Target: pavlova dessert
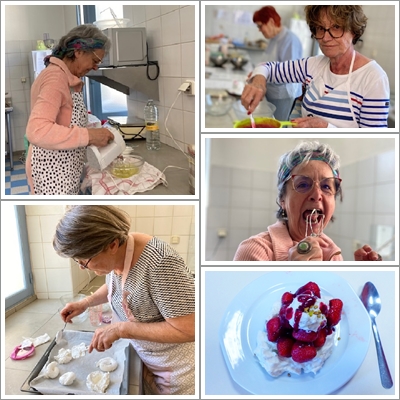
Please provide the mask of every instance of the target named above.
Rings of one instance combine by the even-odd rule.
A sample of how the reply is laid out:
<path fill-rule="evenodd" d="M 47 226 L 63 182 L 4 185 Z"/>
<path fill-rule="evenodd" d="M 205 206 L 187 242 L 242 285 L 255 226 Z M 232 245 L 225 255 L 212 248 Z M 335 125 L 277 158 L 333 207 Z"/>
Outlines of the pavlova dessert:
<path fill-rule="evenodd" d="M 270 317 L 266 323 L 266 330 L 258 333 L 255 355 L 262 366 L 272 377 L 276 377 L 285 372 L 299 374 L 303 371 L 317 373 L 322 367 L 326 359 L 333 353 L 335 338 L 338 339 L 336 326 L 341 318 L 343 303 L 340 299 L 321 298 L 319 286 L 313 282 L 309 282 L 294 293 L 286 292 L 282 295 L 281 301 L 274 305 Z"/>

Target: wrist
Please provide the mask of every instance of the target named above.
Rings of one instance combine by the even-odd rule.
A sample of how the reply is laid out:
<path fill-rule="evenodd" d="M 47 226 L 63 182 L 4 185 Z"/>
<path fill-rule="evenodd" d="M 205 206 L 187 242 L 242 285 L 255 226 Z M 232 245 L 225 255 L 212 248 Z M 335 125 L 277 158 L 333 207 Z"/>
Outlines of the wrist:
<path fill-rule="evenodd" d="M 91 301 L 89 299 L 90 296 L 88 296 L 84 298 L 83 301 L 85 301 L 86 305 L 86 309 L 91 307 Z"/>
<path fill-rule="evenodd" d="M 119 322 L 115 323 L 115 325 L 117 329 L 117 333 L 119 337 L 119 338 L 123 338 L 125 337 L 124 332 L 125 323 L 123 322 Z"/>

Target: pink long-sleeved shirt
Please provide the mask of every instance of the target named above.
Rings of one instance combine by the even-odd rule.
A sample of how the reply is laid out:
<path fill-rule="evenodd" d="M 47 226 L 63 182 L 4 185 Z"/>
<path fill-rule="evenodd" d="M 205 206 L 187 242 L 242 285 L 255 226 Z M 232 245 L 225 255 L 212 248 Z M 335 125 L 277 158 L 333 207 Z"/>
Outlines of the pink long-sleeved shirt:
<path fill-rule="evenodd" d="M 71 73 L 65 63 L 61 60 L 55 57 L 50 57 L 50 64 L 46 69 L 42 71 L 34 82 L 31 89 L 31 113 L 28 121 L 26 133 L 29 142 L 39 147 L 51 150 L 67 150 L 87 146 L 89 141 L 89 136 L 88 129 L 76 126 L 70 127 L 72 115 L 73 105 L 71 90 L 76 92 L 82 90 L 83 83 L 81 79 Z"/>
<path fill-rule="evenodd" d="M 277 221 L 276 223 L 268 227 L 267 232 L 262 232 L 243 241 L 239 246 L 234 257 L 234 261 L 288 261 L 288 257 L 289 249 L 298 244 L 290 236 L 286 225 L 282 221 Z M 340 248 L 328 237 L 324 234 L 320 235 L 328 242 L 328 246 L 321 248 L 323 253 L 323 261 L 343 261 Z"/>

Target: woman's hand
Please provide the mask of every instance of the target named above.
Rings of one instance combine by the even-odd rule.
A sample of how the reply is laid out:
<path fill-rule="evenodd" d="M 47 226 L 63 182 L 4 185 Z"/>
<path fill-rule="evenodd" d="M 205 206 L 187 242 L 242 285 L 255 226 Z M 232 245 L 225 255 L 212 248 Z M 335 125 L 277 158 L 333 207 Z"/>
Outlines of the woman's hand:
<path fill-rule="evenodd" d="M 322 248 L 327 246 L 329 244 L 321 237 L 316 237 L 310 236 L 302 241 L 307 241 L 311 245 L 311 249 L 308 253 L 304 254 L 299 253 L 297 245 L 289 249 L 289 253 L 288 260 L 291 261 L 323 261 L 323 253 Z"/>
<path fill-rule="evenodd" d="M 81 314 L 87 309 L 89 305 L 88 301 L 85 300 L 87 299 L 84 299 L 77 302 L 69 303 L 68 302 L 62 310 L 61 309 L 60 315 L 64 322 L 71 322 L 72 318 L 73 318 Z"/>
<path fill-rule="evenodd" d="M 121 338 L 120 331 L 119 333 L 120 324 L 125 322 L 117 322 L 110 325 L 104 328 L 97 329 L 94 333 L 91 343 L 87 352 L 91 353 L 94 349 L 100 352 L 107 350 L 112 347 L 113 342 Z"/>
<path fill-rule="evenodd" d="M 296 123 L 296 125 L 292 127 L 297 128 L 326 128 L 328 127 L 328 123 L 323 119 L 319 117 L 304 117 L 300 118 L 295 118 L 290 121 Z"/>
<path fill-rule="evenodd" d="M 264 97 L 266 92 L 266 79 L 261 75 L 257 75 L 252 79 L 251 83 L 246 84 L 242 93 L 241 98 L 241 103 L 249 113 L 252 113 L 260 102 Z"/>
<path fill-rule="evenodd" d="M 368 245 L 364 245 L 363 247 L 359 249 L 354 252 L 354 257 L 355 261 L 382 261 L 382 257 L 376 252 L 372 250 L 372 248 Z"/>
<path fill-rule="evenodd" d="M 114 135 L 113 134 L 109 129 L 105 128 L 94 128 L 92 129 L 88 129 L 89 135 L 89 141 L 88 145 L 93 145 L 97 147 L 104 147 L 114 139 Z"/>

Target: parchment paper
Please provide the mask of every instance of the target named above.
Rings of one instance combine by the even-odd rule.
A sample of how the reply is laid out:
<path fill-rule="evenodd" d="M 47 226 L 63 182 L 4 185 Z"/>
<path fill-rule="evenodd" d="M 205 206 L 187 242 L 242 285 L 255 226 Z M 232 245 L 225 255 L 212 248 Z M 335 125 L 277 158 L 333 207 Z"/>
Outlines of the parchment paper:
<path fill-rule="evenodd" d="M 126 358 L 125 351 L 130 343 L 128 339 L 121 339 L 114 342 L 111 348 L 103 352 L 98 352 L 94 349 L 90 355 L 87 351 L 85 356 L 76 359 L 72 359 L 68 364 L 57 364 L 60 371 L 59 377 L 53 379 L 45 378 L 40 376 L 44 373 L 46 367 L 50 362 L 55 361 L 54 356 L 58 354 L 59 348 L 70 349 L 74 346 L 84 343 L 88 346 L 91 342 L 93 332 L 68 331 L 64 330 L 62 337 L 53 348 L 50 354 L 47 362 L 38 376 L 31 381 L 30 386 L 34 388 L 43 394 L 50 394 L 63 395 L 71 393 L 78 395 L 102 395 L 102 393 L 93 392 L 86 387 L 86 377 L 92 372 L 100 369 L 96 365 L 97 361 L 105 357 L 113 357 L 119 365 L 115 371 L 110 372 L 110 384 L 104 395 L 119 395 L 124 372 Z M 71 371 L 76 374 L 76 378 L 72 385 L 66 386 L 59 383 L 59 378 L 63 374 Z M 127 363 L 126 368 L 130 367 Z"/>

